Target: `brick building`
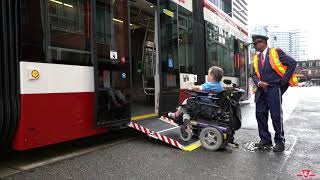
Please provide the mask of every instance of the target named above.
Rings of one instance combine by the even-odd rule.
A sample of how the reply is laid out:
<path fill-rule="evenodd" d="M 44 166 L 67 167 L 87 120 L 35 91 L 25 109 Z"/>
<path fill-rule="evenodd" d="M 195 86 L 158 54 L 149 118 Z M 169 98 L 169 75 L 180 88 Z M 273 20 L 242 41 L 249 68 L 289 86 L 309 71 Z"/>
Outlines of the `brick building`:
<path fill-rule="evenodd" d="M 300 61 L 299 60 L 296 71 L 299 74 L 300 82 L 307 81 L 311 81 L 319 85 L 318 83 L 320 83 L 320 59 L 316 60 Z"/>

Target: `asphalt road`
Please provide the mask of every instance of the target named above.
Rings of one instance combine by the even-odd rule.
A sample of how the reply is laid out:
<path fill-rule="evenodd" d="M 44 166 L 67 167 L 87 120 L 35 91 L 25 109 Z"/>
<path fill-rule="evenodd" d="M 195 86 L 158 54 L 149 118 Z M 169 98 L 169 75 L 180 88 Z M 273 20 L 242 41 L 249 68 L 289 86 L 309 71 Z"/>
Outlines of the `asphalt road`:
<path fill-rule="evenodd" d="M 8 166 L 18 171 L 18 173 L 2 178 L 5 179 L 113 179 L 247 179 L 304 179 L 296 176 L 303 169 L 311 170 L 314 175 L 312 179 L 320 179 L 320 87 L 292 88 L 285 94 L 283 107 L 285 124 L 284 125 L 286 140 L 286 150 L 282 153 L 273 153 L 272 151 L 258 152 L 253 152 L 246 149 L 247 145 L 251 142 L 259 140 L 254 115 L 254 110 L 255 106 L 251 101 L 243 106 L 243 128 L 236 133 L 236 141 L 241 144 L 239 148 L 233 148 L 232 153 L 221 151 L 211 152 L 200 148 L 191 152 L 185 152 L 153 139 L 150 139 L 139 133 L 131 130 L 122 131 L 119 136 L 115 136 L 112 141 L 105 138 L 96 144 L 81 143 L 75 149 L 83 148 L 85 146 L 100 147 L 71 158 L 66 158 L 33 168 L 15 168 L 14 163 Z M 37 152 L 44 155 L 49 148 L 33 151 L 31 157 L 37 156 Z M 4 164 L 9 163 L 11 158 L 15 159 L 16 163 L 20 161 L 15 157 L 8 157 Z M 70 143 L 61 147 L 70 148 Z M 272 126 L 268 127 L 271 131 Z"/>

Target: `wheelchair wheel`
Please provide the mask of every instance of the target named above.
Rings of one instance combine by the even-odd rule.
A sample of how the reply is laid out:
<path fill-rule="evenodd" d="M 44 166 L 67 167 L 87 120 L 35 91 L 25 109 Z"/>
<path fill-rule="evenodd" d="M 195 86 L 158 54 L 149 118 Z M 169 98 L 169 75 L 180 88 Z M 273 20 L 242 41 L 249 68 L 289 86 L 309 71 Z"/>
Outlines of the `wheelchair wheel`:
<path fill-rule="evenodd" d="M 180 127 L 180 137 L 183 141 L 187 142 L 187 141 L 191 140 L 192 136 L 192 130 L 188 129 L 189 128 Z"/>
<path fill-rule="evenodd" d="M 217 128 L 211 127 L 207 127 L 202 130 L 199 137 L 202 147 L 208 150 L 213 151 L 214 151 L 220 148 L 223 142 L 223 137 L 221 133 Z"/>

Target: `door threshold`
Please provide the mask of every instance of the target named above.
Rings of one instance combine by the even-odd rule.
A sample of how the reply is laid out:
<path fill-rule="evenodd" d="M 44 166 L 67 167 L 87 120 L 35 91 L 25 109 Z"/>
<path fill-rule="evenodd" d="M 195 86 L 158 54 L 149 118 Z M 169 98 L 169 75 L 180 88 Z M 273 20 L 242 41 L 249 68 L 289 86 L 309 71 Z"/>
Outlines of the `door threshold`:
<path fill-rule="evenodd" d="M 147 114 L 136 116 L 131 117 L 131 121 L 141 120 L 144 119 L 157 117 L 159 115 L 156 113 L 150 113 L 152 114 Z"/>

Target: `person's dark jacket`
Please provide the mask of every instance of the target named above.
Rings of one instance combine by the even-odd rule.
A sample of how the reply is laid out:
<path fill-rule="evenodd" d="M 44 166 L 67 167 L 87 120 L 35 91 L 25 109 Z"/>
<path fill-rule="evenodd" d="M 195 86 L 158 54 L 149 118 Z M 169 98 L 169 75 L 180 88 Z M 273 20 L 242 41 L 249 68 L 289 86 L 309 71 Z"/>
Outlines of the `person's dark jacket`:
<path fill-rule="evenodd" d="M 289 86 L 289 84 L 288 83 L 295 70 L 297 63 L 293 58 L 285 54 L 281 49 L 277 48 L 278 56 L 279 54 L 279 59 L 283 65 L 287 66 L 287 68 L 286 72 L 283 77 L 282 77 L 276 73 L 276 72 L 272 67 L 269 61 L 269 56 L 270 48 L 268 48 L 265 59 L 264 68 L 262 68 L 262 65 L 260 59 L 259 60 L 258 67 L 260 72 L 261 80 L 259 80 L 253 68 L 253 71 L 252 78 L 257 87 L 257 90 L 255 94 L 255 102 L 257 102 L 262 92 L 262 90 L 258 85 L 259 81 L 265 82 L 272 86 L 280 86 L 282 95 L 285 92 Z"/>

